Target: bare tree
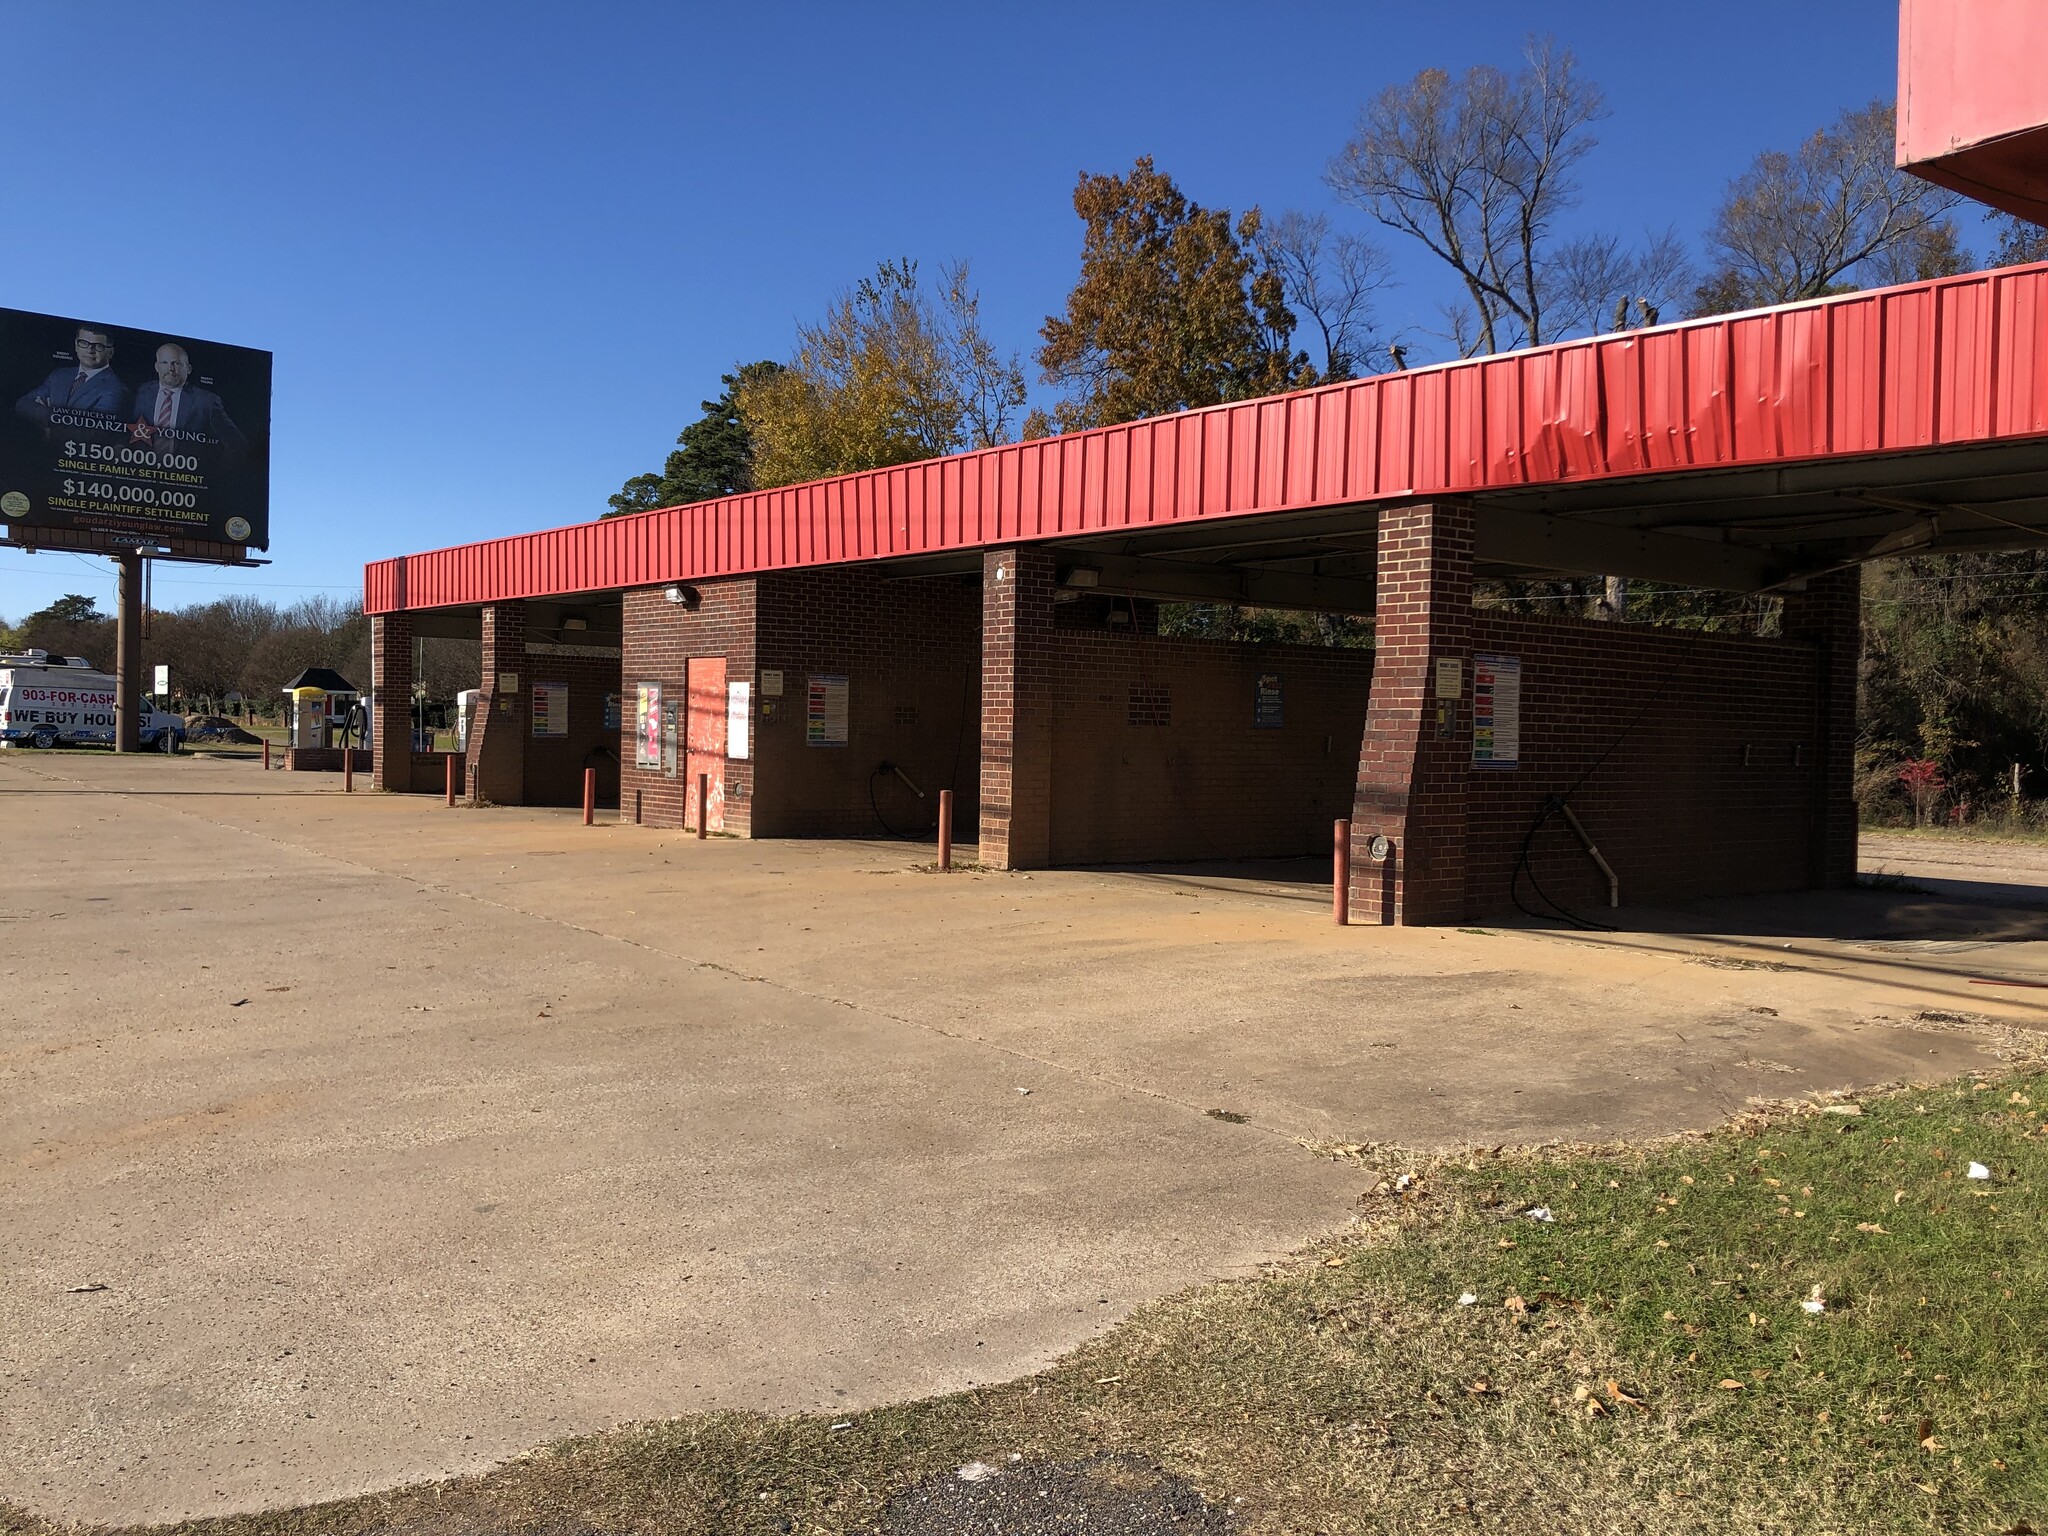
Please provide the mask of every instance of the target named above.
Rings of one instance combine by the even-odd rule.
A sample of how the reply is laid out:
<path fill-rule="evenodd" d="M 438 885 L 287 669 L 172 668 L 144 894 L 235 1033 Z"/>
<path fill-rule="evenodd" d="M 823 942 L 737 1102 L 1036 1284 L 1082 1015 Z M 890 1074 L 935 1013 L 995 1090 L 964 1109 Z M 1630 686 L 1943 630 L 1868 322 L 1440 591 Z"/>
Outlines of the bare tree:
<path fill-rule="evenodd" d="M 2048 260 L 2048 227 L 2011 215 L 2004 215 L 1993 221 L 1999 235 L 1989 264 L 1993 266 L 2011 266 Z"/>
<path fill-rule="evenodd" d="M 1028 399 L 1020 361 L 1015 353 L 1003 356 L 981 327 L 979 312 L 980 295 L 971 283 L 968 263 L 960 260 L 941 267 L 940 313 L 944 319 L 937 329 L 940 350 L 953 381 L 962 413 L 961 435 L 967 448 L 986 448 L 1011 441 L 1011 423 Z"/>
<path fill-rule="evenodd" d="M 1716 264 L 1695 296 L 1695 312 L 1710 313 L 1814 298 L 1869 282 L 1886 282 L 1968 269 L 1949 216 L 1962 198 L 1896 167 L 1893 104 L 1880 100 L 1846 112 L 1791 152 L 1766 151 L 1730 185 L 1706 238 Z"/>
<path fill-rule="evenodd" d="M 1590 235 L 1562 243 L 1547 270 L 1546 311 L 1553 339 L 1570 334 L 1629 329 L 1655 321 L 1664 312 L 1675 314 L 1697 279 L 1691 262 L 1675 230 L 1649 234 L 1639 248 L 1630 249 L 1617 236 Z"/>
<path fill-rule="evenodd" d="M 1589 127 L 1605 114 L 1600 89 L 1578 74 L 1575 56 L 1546 39 L 1530 40 L 1526 67 L 1512 76 L 1489 66 L 1474 67 L 1458 77 L 1433 68 L 1384 91 L 1364 109 L 1355 134 L 1327 169 L 1326 179 L 1339 198 L 1422 243 L 1456 272 L 1465 288 L 1468 319 L 1454 324 L 1454 334 L 1464 326 L 1471 349 L 1491 353 L 1516 344 L 1541 344 L 1554 333 L 1545 310 L 1554 258 L 1551 242 L 1556 219 L 1575 202 L 1574 169 L 1596 143 Z"/>
<path fill-rule="evenodd" d="M 1328 215 L 1289 211 L 1269 225 L 1262 225 L 1257 236 L 1258 251 L 1267 268 L 1279 275 L 1288 307 L 1317 331 L 1323 342 L 1322 380 L 1331 381 L 1353 378 L 1378 342 L 1372 313 L 1373 296 L 1391 282 L 1385 251 L 1357 235 L 1332 232 Z"/>

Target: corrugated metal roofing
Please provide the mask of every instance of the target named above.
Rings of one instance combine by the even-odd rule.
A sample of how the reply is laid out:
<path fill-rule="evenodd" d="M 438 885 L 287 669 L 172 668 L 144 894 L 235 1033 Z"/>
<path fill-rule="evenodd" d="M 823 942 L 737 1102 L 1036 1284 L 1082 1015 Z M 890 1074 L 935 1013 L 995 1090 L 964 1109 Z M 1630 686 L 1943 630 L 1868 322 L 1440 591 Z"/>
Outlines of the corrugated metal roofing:
<path fill-rule="evenodd" d="M 921 554 L 1352 503 L 1916 450 L 2048 435 L 2048 265 L 1973 274 L 1415 370 L 800 485 L 374 562 L 365 568 L 365 609 L 377 613 L 651 585 L 784 568 Z"/>

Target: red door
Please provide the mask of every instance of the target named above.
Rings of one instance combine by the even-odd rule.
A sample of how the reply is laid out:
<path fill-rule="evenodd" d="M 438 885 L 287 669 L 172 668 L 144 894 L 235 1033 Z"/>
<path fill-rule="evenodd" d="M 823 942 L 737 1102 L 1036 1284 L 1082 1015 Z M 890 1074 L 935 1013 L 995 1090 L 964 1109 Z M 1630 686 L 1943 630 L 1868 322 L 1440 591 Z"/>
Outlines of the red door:
<path fill-rule="evenodd" d="M 686 827 L 694 829 L 702 824 L 707 831 L 723 830 L 723 769 L 726 752 L 726 661 L 724 657 L 692 658 L 687 663 L 686 774 Z M 699 775 L 705 776 L 709 819 L 704 819 L 705 807 L 698 805 Z"/>

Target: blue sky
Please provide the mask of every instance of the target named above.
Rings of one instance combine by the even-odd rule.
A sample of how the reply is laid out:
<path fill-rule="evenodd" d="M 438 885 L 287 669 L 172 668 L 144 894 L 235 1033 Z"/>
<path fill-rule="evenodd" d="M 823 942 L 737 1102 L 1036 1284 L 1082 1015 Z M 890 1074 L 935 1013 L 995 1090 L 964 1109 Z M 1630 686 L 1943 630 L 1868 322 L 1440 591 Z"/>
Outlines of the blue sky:
<path fill-rule="evenodd" d="M 12 0 L 1 11 L 12 129 L 0 174 L 0 304 L 267 348 L 276 353 L 271 567 L 262 572 L 162 568 L 156 601 L 174 607 L 227 590 L 278 598 L 357 591 L 365 559 L 592 518 L 626 476 L 653 467 L 735 361 L 788 354 L 795 325 L 885 256 L 971 260 L 990 330 L 1025 355 L 1075 277 L 1080 233 L 1069 199 L 1078 172 L 1121 170 L 1145 152 L 1203 204 L 1331 211 L 1339 226 L 1368 233 L 1364 216 L 1335 206 L 1319 177 L 1369 95 L 1430 65 L 1513 64 L 1532 27 L 1572 47 L 1610 100 L 1576 223 L 1630 234 L 1671 224 L 1694 240 L 1727 181 L 1750 160 L 1895 87 L 1897 8 L 1886 1 L 1666 5 L 1457 3 L 972 5 L 338 4 L 75 5 Z M 112 596 L 105 561 L 0 549 L 0 613 L 14 619 L 68 590 Z M 1437 269 L 1385 233 L 1402 284 L 1383 297 L 1384 323 L 1430 325 L 1449 288 Z"/>

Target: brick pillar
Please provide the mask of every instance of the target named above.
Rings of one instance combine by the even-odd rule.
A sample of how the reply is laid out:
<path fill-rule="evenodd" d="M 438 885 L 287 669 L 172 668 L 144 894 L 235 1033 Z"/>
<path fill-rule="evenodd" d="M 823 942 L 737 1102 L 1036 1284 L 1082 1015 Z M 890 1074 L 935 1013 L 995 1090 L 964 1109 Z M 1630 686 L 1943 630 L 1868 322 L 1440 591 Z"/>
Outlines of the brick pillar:
<path fill-rule="evenodd" d="M 1784 637 L 1813 644 L 1817 651 L 1818 696 L 1809 859 L 1809 885 L 1819 889 L 1852 888 L 1856 882 L 1858 824 L 1854 795 L 1857 686 L 1861 651 L 1860 566 L 1809 579 L 1805 590 L 1786 594 L 1781 626 Z"/>
<path fill-rule="evenodd" d="M 525 653 L 526 610 L 523 601 L 486 605 L 482 610 L 481 646 L 482 660 L 481 696 L 469 739 L 466 769 L 471 800 L 506 805 L 524 803 L 524 759 L 528 728 L 529 670 Z M 499 691 L 501 677 L 516 676 L 516 687 L 503 693 Z"/>
<path fill-rule="evenodd" d="M 411 791 L 411 745 L 414 644 L 413 617 L 406 613 L 372 616 L 372 721 L 373 785 L 377 790 Z"/>
<path fill-rule="evenodd" d="M 1052 664 L 1054 558 L 1048 551 L 1012 548 L 985 552 L 983 585 L 979 860 L 990 867 L 1016 869 L 1045 867 L 1050 861 Z"/>
<path fill-rule="evenodd" d="M 1421 505 L 1383 511 L 1379 519 L 1374 663 L 1353 808 L 1353 910 L 1366 922 L 1425 924 L 1456 922 L 1465 916 L 1466 791 L 1470 770 L 1471 610 L 1472 512 L 1445 506 Z M 1446 702 L 1441 723 L 1433 682 L 1436 659 L 1456 658 L 1461 670 L 1460 697 Z M 1375 833 L 1391 839 L 1394 851 L 1385 863 L 1373 862 L 1366 851 Z"/>

